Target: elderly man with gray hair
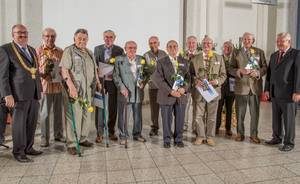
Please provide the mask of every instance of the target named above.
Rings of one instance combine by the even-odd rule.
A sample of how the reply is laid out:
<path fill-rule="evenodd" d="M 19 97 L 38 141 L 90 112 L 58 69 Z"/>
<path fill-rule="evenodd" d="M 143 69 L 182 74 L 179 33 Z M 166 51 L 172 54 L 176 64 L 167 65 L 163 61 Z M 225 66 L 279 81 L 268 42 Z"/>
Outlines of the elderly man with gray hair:
<path fill-rule="evenodd" d="M 295 125 L 296 107 L 296 103 L 300 101 L 300 55 L 299 51 L 291 47 L 291 37 L 289 33 L 285 32 L 277 34 L 277 46 L 278 50 L 271 55 L 265 85 L 265 93 L 267 98 L 271 98 L 272 104 L 272 128 L 273 132 L 271 141 L 266 141 L 266 144 L 273 145 L 281 144 L 283 139 L 283 146 L 279 147 L 279 151 L 290 151 L 294 148 L 295 142 Z M 283 129 L 285 134 L 283 137 Z"/>
<path fill-rule="evenodd" d="M 258 135 L 259 110 L 260 108 L 260 96 L 262 92 L 262 77 L 266 74 L 267 66 L 264 51 L 260 49 L 253 46 L 255 39 L 253 34 L 245 32 L 243 36 L 243 47 L 239 50 L 233 54 L 229 71 L 231 75 L 235 76 L 235 94 L 237 117 L 237 135 L 235 139 L 237 141 L 244 141 L 245 137 L 245 133 L 244 122 L 247 109 L 247 105 L 249 104 L 250 114 L 250 143 L 260 144 L 260 140 L 257 135 Z"/>
<path fill-rule="evenodd" d="M 50 124 L 49 119 L 51 115 L 51 107 L 53 107 L 53 112 L 54 140 L 57 141 L 64 142 L 65 140 L 63 137 L 62 114 L 62 85 L 61 81 L 59 64 L 62 56 L 63 50 L 55 45 L 56 35 L 56 31 L 51 28 L 45 28 L 42 34 L 43 44 L 36 49 L 39 65 L 39 69 L 41 76 L 43 94 L 41 102 L 41 113 L 40 117 L 41 127 L 41 147 L 49 147 L 50 131 Z"/>

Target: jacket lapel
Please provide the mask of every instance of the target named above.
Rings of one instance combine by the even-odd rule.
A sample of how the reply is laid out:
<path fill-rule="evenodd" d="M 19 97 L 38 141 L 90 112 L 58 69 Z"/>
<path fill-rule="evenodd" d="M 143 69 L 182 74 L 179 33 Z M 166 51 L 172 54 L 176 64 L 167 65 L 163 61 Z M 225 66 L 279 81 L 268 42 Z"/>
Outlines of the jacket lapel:
<path fill-rule="evenodd" d="M 27 65 L 31 67 L 33 66 L 31 62 L 24 53 L 19 47 L 16 43 L 13 43 L 17 49 L 17 50 L 20 54 L 24 60 Z M 28 45 L 28 48 L 31 55 L 32 59 L 34 59 L 33 55 L 30 50 L 29 47 Z"/>
<path fill-rule="evenodd" d="M 279 64 L 276 63 L 279 56 L 279 52 L 278 50 L 276 56 L 275 61 L 275 67 L 276 69 L 280 66 L 287 62 L 288 60 L 287 59 L 289 58 L 290 54 L 291 48 L 287 50 L 287 51 L 282 58 Z"/>

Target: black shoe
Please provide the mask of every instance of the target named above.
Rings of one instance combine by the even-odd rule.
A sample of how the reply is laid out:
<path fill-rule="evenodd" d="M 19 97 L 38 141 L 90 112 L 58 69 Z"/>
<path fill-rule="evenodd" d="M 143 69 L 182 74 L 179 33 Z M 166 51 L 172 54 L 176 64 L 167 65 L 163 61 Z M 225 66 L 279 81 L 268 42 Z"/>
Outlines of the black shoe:
<path fill-rule="evenodd" d="M 92 147 L 93 145 L 93 143 L 86 140 L 86 141 L 79 143 L 81 146 L 86 147 Z"/>
<path fill-rule="evenodd" d="M 226 130 L 226 135 L 230 137 L 231 137 L 233 133 L 232 132 L 231 130 Z"/>
<path fill-rule="evenodd" d="M 294 145 L 284 145 L 278 149 L 281 151 L 285 151 L 286 152 L 291 151 L 294 147 Z"/>
<path fill-rule="evenodd" d="M 171 147 L 170 143 L 164 143 L 163 147 L 166 148 L 170 148 Z"/>
<path fill-rule="evenodd" d="M 27 155 L 29 155 L 36 156 L 41 154 L 44 152 L 36 150 L 32 148 L 30 151 L 24 153 Z"/>
<path fill-rule="evenodd" d="M 109 137 L 110 140 L 113 141 L 117 141 L 118 139 L 118 137 L 114 134 L 110 134 Z"/>
<path fill-rule="evenodd" d="M 216 129 L 215 134 L 218 135 L 219 135 L 219 129 Z"/>
<path fill-rule="evenodd" d="M 173 144 L 175 145 L 173 146 L 176 146 L 180 148 L 183 148 L 184 147 L 184 143 L 182 142 L 178 142 Z"/>
<path fill-rule="evenodd" d="M 14 155 L 14 158 L 19 162 L 24 163 L 33 162 L 33 160 L 29 158 L 25 155 Z"/>
<path fill-rule="evenodd" d="M 140 136 L 138 137 L 134 137 L 133 140 L 136 141 L 142 142 L 146 142 L 146 139 L 144 137 Z"/>
<path fill-rule="evenodd" d="M 150 133 L 149 131 L 149 136 L 158 136 L 158 130 L 154 129 L 151 129 Z"/>
<path fill-rule="evenodd" d="M 283 141 L 275 139 L 271 139 L 270 141 L 265 141 L 266 144 L 271 145 L 276 145 L 281 143 Z"/>

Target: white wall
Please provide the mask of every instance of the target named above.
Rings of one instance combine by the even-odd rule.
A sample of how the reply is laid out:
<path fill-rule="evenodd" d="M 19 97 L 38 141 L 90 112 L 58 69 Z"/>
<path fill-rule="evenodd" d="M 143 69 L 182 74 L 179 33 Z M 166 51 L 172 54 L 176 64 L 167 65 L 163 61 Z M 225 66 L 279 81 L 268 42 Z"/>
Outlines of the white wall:
<path fill-rule="evenodd" d="M 117 44 L 123 47 L 125 42 L 129 40 L 135 40 L 138 45 L 138 53 L 143 54 L 148 48 L 148 37 L 152 35 L 156 35 L 160 37 L 161 41 L 161 47 L 164 48 L 167 41 L 171 39 L 174 39 L 179 41 L 181 28 L 180 25 L 180 0 L 111 0 L 58 0 L 43 0 L 43 27 L 52 27 L 56 29 L 58 35 L 57 40 L 57 45 L 61 47 L 67 46 L 73 43 L 73 34 L 77 28 L 86 28 L 89 32 L 89 42 L 88 47 L 93 50 L 94 46 L 101 44 L 103 41 L 102 34 L 104 30 L 111 29 L 115 31 L 117 35 L 116 44 Z"/>

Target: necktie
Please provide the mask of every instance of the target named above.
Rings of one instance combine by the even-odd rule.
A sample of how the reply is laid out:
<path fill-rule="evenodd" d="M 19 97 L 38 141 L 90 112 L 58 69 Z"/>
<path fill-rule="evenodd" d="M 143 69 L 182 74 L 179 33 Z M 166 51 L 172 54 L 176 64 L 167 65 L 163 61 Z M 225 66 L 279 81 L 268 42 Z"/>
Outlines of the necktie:
<path fill-rule="evenodd" d="M 276 64 L 280 64 L 283 56 L 284 52 L 279 52 L 279 55 L 276 61 Z"/>
<path fill-rule="evenodd" d="M 32 63 L 32 59 L 29 53 L 28 53 L 26 48 L 24 47 L 22 47 L 22 50 L 28 60 Z"/>

